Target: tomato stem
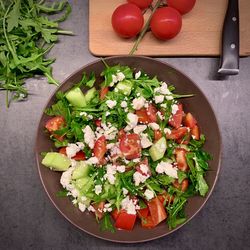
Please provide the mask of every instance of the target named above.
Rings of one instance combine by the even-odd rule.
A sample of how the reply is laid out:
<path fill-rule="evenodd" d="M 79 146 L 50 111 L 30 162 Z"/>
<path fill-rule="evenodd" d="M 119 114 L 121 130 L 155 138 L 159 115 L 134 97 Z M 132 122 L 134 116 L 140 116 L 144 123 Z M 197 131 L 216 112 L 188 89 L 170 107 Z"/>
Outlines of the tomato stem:
<path fill-rule="evenodd" d="M 145 35 L 148 30 L 150 26 L 150 22 L 154 13 L 160 5 L 162 1 L 163 0 L 158 0 L 153 9 L 145 25 L 139 35 L 134 45 L 129 54 L 129 55 L 133 55 L 138 48 L 138 46 L 141 41 Z"/>

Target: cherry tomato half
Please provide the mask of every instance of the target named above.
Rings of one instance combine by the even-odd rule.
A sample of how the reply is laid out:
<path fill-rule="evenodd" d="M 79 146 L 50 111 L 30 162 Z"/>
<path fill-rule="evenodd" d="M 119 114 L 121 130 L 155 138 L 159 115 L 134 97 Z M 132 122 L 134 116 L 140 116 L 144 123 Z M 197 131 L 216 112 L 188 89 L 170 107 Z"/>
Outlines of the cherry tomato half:
<path fill-rule="evenodd" d="M 142 12 L 139 7 L 138 8 L 135 4 L 127 3 L 128 4 L 123 4 L 117 7 L 113 13 L 112 18 L 112 24 L 113 28 L 118 35 L 124 38 L 131 38 L 135 36 L 140 32 L 142 28 L 144 23 L 144 19 L 142 13 Z"/>
<path fill-rule="evenodd" d="M 181 15 L 182 14 L 183 15 L 191 11 L 193 8 L 196 2 L 196 0 L 168 0 L 167 3 L 168 1 L 168 6 L 172 7 L 179 11 Z"/>
<path fill-rule="evenodd" d="M 130 3 L 132 3 L 138 6 L 139 8 L 144 9 L 148 7 L 153 1 L 154 0 L 126 0 Z"/>
<path fill-rule="evenodd" d="M 162 40 L 167 40 L 173 38 L 180 32 L 182 25 L 182 18 L 179 12 L 175 9 L 171 7 L 164 7 L 156 10 L 152 17 L 150 24 L 151 30 L 155 37 Z"/>
<path fill-rule="evenodd" d="M 123 136 L 120 141 L 120 149 L 126 159 L 131 160 L 137 158 L 139 158 L 141 155 L 141 151 L 140 138 L 138 134 L 129 134 Z"/>

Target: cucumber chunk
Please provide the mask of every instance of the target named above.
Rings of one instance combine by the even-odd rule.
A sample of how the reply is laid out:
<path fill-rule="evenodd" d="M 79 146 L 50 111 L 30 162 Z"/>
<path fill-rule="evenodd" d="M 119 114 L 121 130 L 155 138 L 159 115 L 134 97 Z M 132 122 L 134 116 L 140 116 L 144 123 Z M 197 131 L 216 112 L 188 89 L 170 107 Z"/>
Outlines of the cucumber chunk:
<path fill-rule="evenodd" d="M 83 177 L 87 177 L 90 169 L 90 166 L 89 165 L 85 165 L 87 164 L 83 161 L 79 161 L 78 163 L 77 161 L 77 164 L 72 174 L 72 179 L 79 179 Z"/>
<path fill-rule="evenodd" d="M 167 148 L 167 143 L 165 137 L 162 137 L 162 138 L 158 140 L 155 144 L 153 144 L 149 150 L 149 153 L 153 161 L 156 161 L 162 158 L 163 158 L 164 155 Z"/>
<path fill-rule="evenodd" d="M 69 158 L 64 155 L 60 153 L 54 152 L 48 152 L 44 158 L 43 157 L 42 163 L 43 165 L 52 169 L 56 171 L 66 171 L 69 167 L 71 164 L 71 162 Z"/>
<path fill-rule="evenodd" d="M 125 95 L 130 95 L 130 94 L 132 90 L 133 85 L 131 81 L 125 80 L 120 82 L 116 85 L 115 90 L 116 92 L 116 90 L 121 92 Z"/>
<path fill-rule="evenodd" d="M 77 88 L 74 88 L 68 91 L 65 95 L 65 96 L 70 103 L 71 104 L 74 106 L 79 107 L 85 107 L 87 103 L 86 102 L 85 96 L 84 95 L 79 87 L 75 87 Z"/>
<path fill-rule="evenodd" d="M 89 89 L 85 95 L 86 104 L 87 103 L 89 103 L 94 97 L 96 93 L 97 92 L 95 87 L 94 87 L 90 89 Z"/>
<path fill-rule="evenodd" d="M 77 189 L 82 190 L 85 185 L 86 187 L 86 185 L 90 180 L 92 178 L 88 177 L 83 177 L 79 179 L 78 178 L 75 182 L 75 185 Z"/>

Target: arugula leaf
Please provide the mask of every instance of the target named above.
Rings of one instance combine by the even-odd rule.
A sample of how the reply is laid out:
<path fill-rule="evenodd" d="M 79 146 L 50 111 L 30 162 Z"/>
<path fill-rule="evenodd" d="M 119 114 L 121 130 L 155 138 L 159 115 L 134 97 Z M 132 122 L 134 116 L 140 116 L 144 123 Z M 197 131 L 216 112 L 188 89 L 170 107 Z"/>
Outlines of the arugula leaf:
<path fill-rule="evenodd" d="M 108 231 L 114 233 L 115 231 L 115 229 L 111 221 L 110 214 L 106 213 L 105 214 L 101 221 L 100 222 L 100 230 L 103 231 Z"/>
<path fill-rule="evenodd" d="M 62 190 L 57 192 L 56 195 L 58 197 L 67 197 L 68 191 L 69 190 L 64 189 Z"/>
<path fill-rule="evenodd" d="M 18 21 L 20 17 L 20 10 L 21 0 L 16 0 L 13 6 L 11 11 L 9 13 L 7 21 L 8 24 L 7 31 L 10 32 L 14 29 L 13 28 L 18 26 Z"/>
<path fill-rule="evenodd" d="M 186 173 L 182 171 L 178 170 L 177 174 L 178 176 L 178 183 L 181 184 L 183 180 L 187 178 L 188 177 Z"/>
<path fill-rule="evenodd" d="M 159 175 L 159 173 L 156 177 L 156 178 L 161 185 L 166 186 L 167 186 L 173 183 L 174 180 L 175 179 L 167 175 Z"/>
<path fill-rule="evenodd" d="M 72 35 L 71 31 L 60 30 L 58 22 L 63 21 L 69 14 L 71 9 L 68 1 L 58 1 L 49 4 L 44 1 L 31 0 L 27 1 L 17 0 L 8 0 L 10 1 L 0 2 L 0 18 L 2 21 L 0 24 L 0 90 L 6 90 L 6 102 L 7 108 L 12 100 L 23 100 L 28 96 L 28 92 L 25 86 L 25 79 L 39 74 L 47 77 L 48 83 L 50 83 L 58 85 L 58 82 L 53 78 L 51 65 L 56 59 L 47 59 L 45 56 L 53 46 L 58 39 L 58 34 L 67 35 Z M 41 13 L 54 14 L 62 11 L 66 12 L 57 20 Z M 14 94 L 9 95 L 9 91 Z"/>
<path fill-rule="evenodd" d="M 168 218 L 167 222 L 170 230 L 174 228 L 178 225 L 183 223 L 187 220 L 186 219 L 184 212 L 184 208 L 187 201 L 187 199 L 183 197 L 177 197 L 179 196 L 175 197 L 173 204 L 168 204 L 167 208 L 168 214 Z"/>
<path fill-rule="evenodd" d="M 206 161 L 207 159 L 211 159 L 210 158 L 209 154 L 199 150 L 199 151 L 190 153 L 192 152 L 186 154 L 186 157 L 188 165 L 191 171 L 191 173 L 190 178 L 194 185 L 196 190 L 199 191 L 200 195 L 203 196 L 208 192 L 208 186 L 203 176 L 205 172 L 206 171 L 203 171 L 208 169 L 208 164 Z"/>
<path fill-rule="evenodd" d="M 209 188 L 202 174 L 201 173 L 197 173 L 197 176 L 196 176 L 198 184 L 198 189 L 200 193 L 201 196 L 205 196 L 208 191 Z"/>

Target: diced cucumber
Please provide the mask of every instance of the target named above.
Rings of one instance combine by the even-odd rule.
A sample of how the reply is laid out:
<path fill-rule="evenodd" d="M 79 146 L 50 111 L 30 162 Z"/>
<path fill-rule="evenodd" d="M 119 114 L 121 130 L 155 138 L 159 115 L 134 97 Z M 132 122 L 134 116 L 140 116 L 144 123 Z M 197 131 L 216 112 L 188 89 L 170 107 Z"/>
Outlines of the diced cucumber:
<path fill-rule="evenodd" d="M 80 178 L 75 181 L 75 185 L 77 189 L 82 190 L 85 185 L 87 185 L 87 184 L 90 180 L 92 178 L 88 177 L 84 177 Z"/>
<path fill-rule="evenodd" d="M 90 89 L 89 89 L 85 95 L 86 104 L 87 103 L 89 103 L 94 97 L 96 93 L 96 88 L 94 87 Z"/>
<path fill-rule="evenodd" d="M 101 196 L 102 199 L 105 199 L 109 197 L 109 198 L 114 196 L 115 198 L 116 194 L 116 191 L 115 186 L 110 184 L 111 183 L 105 182 L 103 189 L 104 192 L 103 193 Z"/>
<path fill-rule="evenodd" d="M 132 90 L 133 85 L 131 81 L 127 80 L 124 80 L 120 82 L 116 85 L 115 90 L 116 92 L 116 89 L 121 92 L 125 95 L 130 95 L 130 94 Z"/>
<path fill-rule="evenodd" d="M 167 148 L 167 143 L 165 137 L 162 137 L 162 138 L 158 140 L 155 144 L 153 144 L 149 150 L 149 153 L 153 161 L 156 161 L 162 158 L 163 158 L 164 155 Z"/>
<path fill-rule="evenodd" d="M 90 168 L 89 164 L 88 166 L 84 161 L 80 161 L 78 162 L 77 163 L 77 164 L 72 174 L 72 179 L 78 179 L 84 177 L 86 177 L 88 175 Z"/>
<path fill-rule="evenodd" d="M 45 166 L 51 168 L 56 171 L 66 171 L 69 167 L 71 164 L 71 162 L 69 158 L 64 155 L 60 153 L 54 152 L 48 152 L 44 158 L 43 157 L 42 164 Z"/>
<path fill-rule="evenodd" d="M 74 106 L 79 107 L 85 107 L 86 105 L 86 100 L 84 95 L 79 87 L 75 87 L 77 88 L 74 88 L 68 91 L 65 96 L 70 103 Z"/>

